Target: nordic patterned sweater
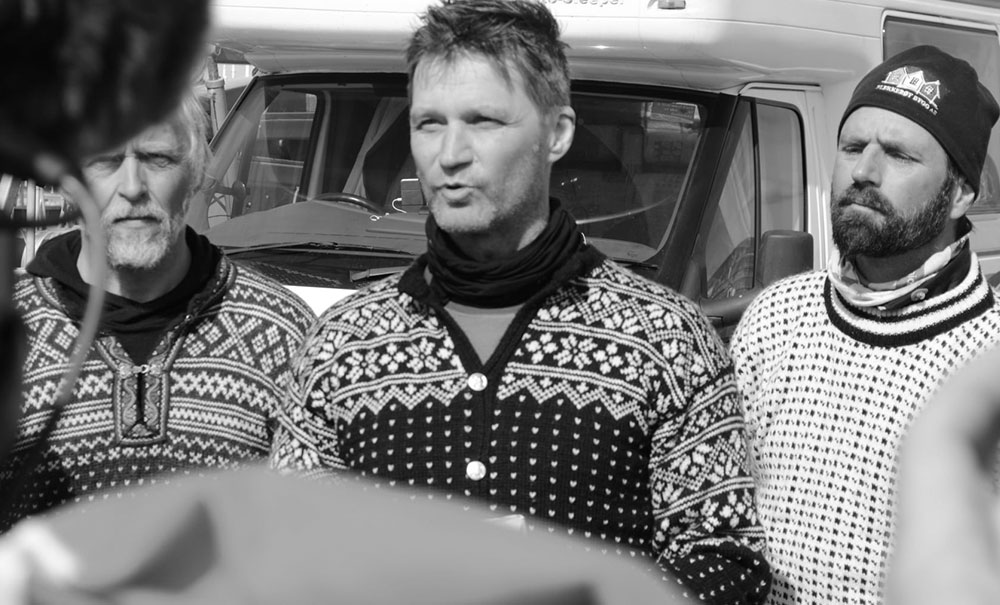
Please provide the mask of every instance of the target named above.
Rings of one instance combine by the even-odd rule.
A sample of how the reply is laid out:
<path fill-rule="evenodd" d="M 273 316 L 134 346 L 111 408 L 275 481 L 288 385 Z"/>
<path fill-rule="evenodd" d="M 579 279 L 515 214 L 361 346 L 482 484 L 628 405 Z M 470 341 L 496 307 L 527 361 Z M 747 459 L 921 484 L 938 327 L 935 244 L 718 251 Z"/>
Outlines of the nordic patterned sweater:
<path fill-rule="evenodd" d="M 745 440 L 729 357 L 712 328 L 687 300 L 626 270 L 587 247 L 584 267 L 561 287 L 540 292 L 518 312 L 491 358 L 484 365 L 453 319 L 430 297 L 422 259 L 403 274 L 377 283 L 341 302 L 322 316 L 293 363 L 294 383 L 276 435 L 271 464 L 320 477 L 350 468 L 376 485 L 415 486 L 433 497 L 484 500 L 496 515 L 525 515 L 529 528 L 560 526 L 585 542 L 591 538 L 597 551 L 652 558 L 702 598 L 713 603 L 758 603 L 765 597 L 770 575 L 754 510 L 752 486 L 746 467 Z"/>
<path fill-rule="evenodd" d="M 71 401 L 63 410 L 38 467 L 32 471 L 25 488 L 10 509 L 0 512 L 0 531 L 8 528 L 17 520 L 67 502 L 88 502 L 118 496 L 132 486 L 169 482 L 170 476 L 197 473 L 199 469 L 228 469 L 268 457 L 275 413 L 288 381 L 288 362 L 315 316 L 305 304 L 273 280 L 223 257 L 206 290 L 190 301 L 187 314 L 162 337 L 146 364 L 137 367 L 114 336 L 99 334 L 77 380 Z M 67 314 L 54 279 L 19 271 L 13 300 L 26 325 L 30 348 L 24 365 L 22 414 L 12 455 L 0 463 L 0 493 L 4 492 L 52 410 L 54 400 L 80 327 Z"/>
<path fill-rule="evenodd" d="M 865 311 L 848 305 L 832 286 L 825 272 L 813 272 L 791 277 L 767 289 L 754 300 L 737 329 L 730 347 L 744 401 L 752 469 L 757 485 L 757 507 L 765 529 L 774 581 L 768 602 L 776 604 L 878 604 L 894 532 L 894 488 L 897 448 L 905 431 L 943 379 L 970 358 L 1000 340 L 1000 310 L 975 258 L 958 287 L 896 311 Z"/>

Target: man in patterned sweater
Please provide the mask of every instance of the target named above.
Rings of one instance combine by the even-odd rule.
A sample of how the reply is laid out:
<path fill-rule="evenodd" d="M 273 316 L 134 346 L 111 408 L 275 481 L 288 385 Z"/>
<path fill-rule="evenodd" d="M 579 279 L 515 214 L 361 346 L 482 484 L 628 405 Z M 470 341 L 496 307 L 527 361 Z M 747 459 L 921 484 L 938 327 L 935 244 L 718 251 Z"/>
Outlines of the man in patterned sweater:
<path fill-rule="evenodd" d="M 23 372 L 23 406 L 13 451 L 0 462 L 0 530 L 6 530 L 20 519 L 65 503 L 105 499 L 136 486 L 168 481 L 170 477 L 209 468 L 230 468 L 268 456 L 275 412 L 287 384 L 289 360 L 315 316 L 298 298 L 275 282 L 225 259 L 220 250 L 183 224 L 189 198 L 201 188 L 207 155 L 204 114 L 196 99 L 188 98 L 168 121 L 151 127 L 121 147 L 84 162 L 84 179 L 100 208 L 108 265 L 105 306 L 100 330 L 65 406 L 56 407 L 56 394 L 69 363 L 94 274 L 91 236 L 76 229 L 43 244 L 26 272 L 18 274 L 13 301 L 27 328 L 28 350 Z M 43 426 L 56 419 L 52 433 L 45 439 Z"/>
<path fill-rule="evenodd" d="M 770 603 L 880 604 L 887 559 L 893 542 L 896 459 L 900 439 L 941 381 L 970 358 L 1000 340 L 1000 310 L 969 245 L 970 222 L 965 215 L 977 196 L 991 128 L 998 116 L 998 106 L 969 64 L 926 45 L 895 55 L 864 77 L 856 88 L 842 119 L 832 185 L 832 226 L 838 253 L 826 271 L 793 276 L 767 289 L 750 306 L 730 344 L 746 415 L 752 471 L 757 483 L 757 502 L 775 574 Z"/>
<path fill-rule="evenodd" d="M 594 543 L 596 549 L 652 559 L 704 600 L 715 603 L 761 603 L 769 580 L 745 457 L 745 442 L 729 357 L 710 325 L 689 301 L 616 265 L 586 243 L 571 216 L 549 194 L 550 166 L 570 149 L 576 116 L 569 104 L 569 75 L 558 25 L 547 9 L 535 0 L 452 1 L 429 8 L 409 45 L 411 149 L 431 215 L 426 224 L 430 250 L 405 272 L 360 291 L 324 314 L 293 363 L 295 379 L 271 456 L 273 465 L 319 476 L 350 470 L 378 484 L 430 488 L 429 497 L 486 502 L 497 517 L 521 518 L 528 527 L 556 527 Z"/>

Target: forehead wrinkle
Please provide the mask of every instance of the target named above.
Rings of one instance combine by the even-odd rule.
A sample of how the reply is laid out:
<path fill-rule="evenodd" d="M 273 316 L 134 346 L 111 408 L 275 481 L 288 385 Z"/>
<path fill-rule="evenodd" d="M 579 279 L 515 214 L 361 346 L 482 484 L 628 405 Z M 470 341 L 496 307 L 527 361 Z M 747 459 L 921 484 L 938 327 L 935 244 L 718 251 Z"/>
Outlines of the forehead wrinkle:
<path fill-rule="evenodd" d="M 861 114 L 864 119 L 846 122 L 840 138 L 840 144 L 876 143 L 881 149 L 901 151 L 920 159 L 930 160 L 939 154 L 947 160 L 947 153 L 933 134 L 919 124 L 895 113 L 884 110 L 887 115 Z"/>

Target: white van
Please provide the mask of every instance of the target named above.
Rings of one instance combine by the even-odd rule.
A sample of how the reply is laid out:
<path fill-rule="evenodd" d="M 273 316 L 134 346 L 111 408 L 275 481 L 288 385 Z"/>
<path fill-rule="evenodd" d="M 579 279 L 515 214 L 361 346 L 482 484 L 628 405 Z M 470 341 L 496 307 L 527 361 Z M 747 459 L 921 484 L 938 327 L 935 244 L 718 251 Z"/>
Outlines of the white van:
<path fill-rule="evenodd" d="M 1000 10 L 993 1 L 877 0 L 544 0 L 560 21 L 569 50 L 578 123 L 572 151 L 553 168 L 553 189 L 596 246 L 634 271 L 671 287 L 698 302 L 726 336 L 755 292 L 778 277 L 825 264 L 832 247 L 829 223 L 829 186 L 839 117 L 858 79 L 886 56 L 917 44 L 932 43 L 971 62 L 994 94 L 1000 99 Z M 189 222 L 237 259 L 254 265 L 297 291 L 319 311 L 355 288 L 402 269 L 425 249 L 424 222 L 426 217 L 409 152 L 403 48 L 427 0 L 214 0 L 212 41 L 228 56 L 239 55 L 258 70 L 215 136 L 210 191 L 193 203 Z M 982 195 L 971 217 L 977 228 L 972 241 L 989 274 L 1000 270 L 1000 188 L 994 163 L 1000 131 L 994 131 Z"/>

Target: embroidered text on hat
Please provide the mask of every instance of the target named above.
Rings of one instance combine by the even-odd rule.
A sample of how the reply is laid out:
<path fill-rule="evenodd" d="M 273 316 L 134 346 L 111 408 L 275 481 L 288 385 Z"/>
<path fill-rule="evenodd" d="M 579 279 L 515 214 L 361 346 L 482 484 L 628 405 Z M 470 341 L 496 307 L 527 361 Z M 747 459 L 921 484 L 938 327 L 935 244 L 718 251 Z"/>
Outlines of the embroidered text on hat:
<path fill-rule="evenodd" d="M 877 88 L 881 90 L 892 92 L 913 100 L 936 116 L 938 112 L 937 103 L 941 96 L 941 84 L 939 80 L 929 82 L 925 78 L 923 70 L 913 67 L 901 67 L 891 71 Z"/>

